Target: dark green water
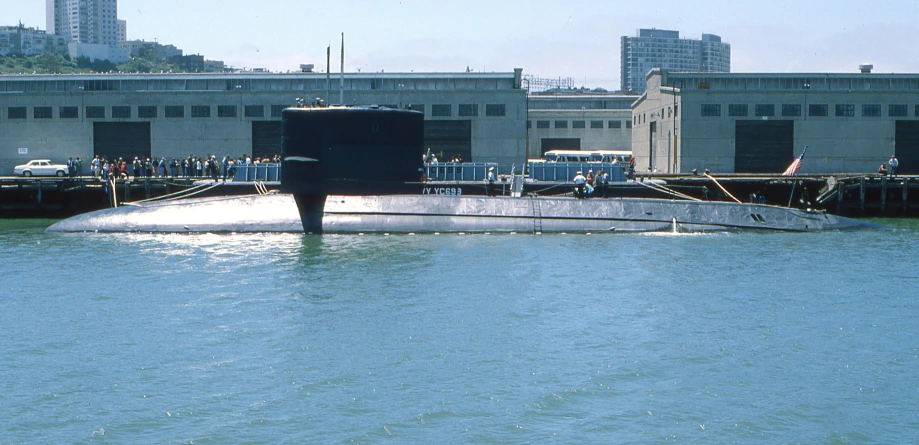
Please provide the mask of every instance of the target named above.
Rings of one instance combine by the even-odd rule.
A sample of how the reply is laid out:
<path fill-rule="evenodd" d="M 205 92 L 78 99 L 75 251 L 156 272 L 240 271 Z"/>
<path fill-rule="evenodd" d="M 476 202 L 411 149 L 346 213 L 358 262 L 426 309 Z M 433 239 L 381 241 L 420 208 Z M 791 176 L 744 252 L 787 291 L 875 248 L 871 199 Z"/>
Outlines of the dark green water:
<path fill-rule="evenodd" d="M 913 443 L 919 440 L 919 225 L 916 220 L 881 220 L 897 229 L 875 232 L 606 235 L 456 235 L 382 236 L 43 234 L 50 221 L 0 221 L 0 443 L 832 443 Z"/>

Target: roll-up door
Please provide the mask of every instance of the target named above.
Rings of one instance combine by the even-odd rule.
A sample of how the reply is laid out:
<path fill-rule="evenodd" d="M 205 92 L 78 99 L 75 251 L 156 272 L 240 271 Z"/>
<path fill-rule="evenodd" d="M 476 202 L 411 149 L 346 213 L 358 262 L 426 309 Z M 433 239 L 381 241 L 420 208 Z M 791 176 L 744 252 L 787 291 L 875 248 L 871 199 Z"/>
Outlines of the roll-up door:
<path fill-rule="evenodd" d="M 581 146 L 581 142 L 580 138 L 541 138 L 541 150 L 543 154 L 551 150 L 580 150 Z"/>
<path fill-rule="evenodd" d="M 424 149 L 430 148 L 432 153 L 436 154 L 439 161 L 448 161 L 459 154 L 465 162 L 472 162 L 471 143 L 471 121 L 467 120 L 450 121 L 446 120 L 425 120 L 424 125 Z"/>
<path fill-rule="evenodd" d="M 266 157 L 271 158 L 276 154 L 281 154 L 281 148 L 282 134 L 280 121 L 252 121 L 252 154 L 253 158 L 259 158 Z M 235 157 L 240 154 L 234 154 Z"/>
<path fill-rule="evenodd" d="M 790 120 L 737 120 L 735 126 L 735 157 L 734 172 L 739 173 L 782 173 L 794 159 L 794 121 Z"/>
<path fill-rule="evenodd" d="M 144 158 L 151 157 L 151 137 L 150 122 L 93 122 L 93 137 L 94 155 L 112 160 L 121 158 L 127 161 L 133 160 L 135 156 Z"/>
<path fill-rule="evenodd" d="M 919 173 L 919 121 L 896 121 L 895 138 L 895 154 L 899 163 L 898 174 L 915 174 Z"/>

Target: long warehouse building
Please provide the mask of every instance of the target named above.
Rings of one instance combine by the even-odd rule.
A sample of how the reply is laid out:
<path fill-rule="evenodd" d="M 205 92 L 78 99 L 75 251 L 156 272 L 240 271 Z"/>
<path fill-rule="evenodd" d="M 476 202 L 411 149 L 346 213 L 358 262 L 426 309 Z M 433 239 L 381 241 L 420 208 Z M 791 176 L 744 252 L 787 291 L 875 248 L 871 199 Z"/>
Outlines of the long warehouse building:
<path fill-rule="evenodd" d="M 425 113 L 425 144 L 443 160 L 462 155 L 463 160 L 496 162 L 508 167 L 527 158 L 527 91 L 521 87 L 522 69 L 511 72 L 497 73 L 345 73 L 342 77 L 316 73 L 139 74 L 57 75 L 0 75 L 0 175 L 9 175 L 14 165 L 42 157 L 61 162 L 72 156 L 90 160 L 95 155 L 132 160 L 135 156 L 172 159 L 193 155 L 272 156 L 280 151 L 281 111 L 301 99 L 308 104 L 320 99 L 326 104 L 376 105 L 412 109 Z"/>

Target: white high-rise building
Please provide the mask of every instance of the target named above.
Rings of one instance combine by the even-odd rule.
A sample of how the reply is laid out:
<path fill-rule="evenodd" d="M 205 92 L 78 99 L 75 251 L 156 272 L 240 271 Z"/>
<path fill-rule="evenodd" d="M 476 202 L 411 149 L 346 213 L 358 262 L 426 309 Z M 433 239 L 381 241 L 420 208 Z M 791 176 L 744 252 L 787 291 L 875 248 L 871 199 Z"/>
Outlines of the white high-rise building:
<path fill-rule="evenodd" d="M 702 40 L 680 39 L 679 31 L 652 29 L 640 29 L 636 37 L 621 36 L 621 91 L 641 95 L 645 90 L 646 76 L 651 69 L 656 68 L 666 69 L 672 72 L 730 72 L 730 44 L 722 42 L 719 36 L 711 34 L 702 34 Z"/>
<path fill-rule="evenodd" d="M 47 31 L 65 37 L 69 42 L 76 43 L 103 45 L 112 48 L 117 48 L 119 42 L 118 37 L 117 0 L 46 0 L 46 9 Z"/>

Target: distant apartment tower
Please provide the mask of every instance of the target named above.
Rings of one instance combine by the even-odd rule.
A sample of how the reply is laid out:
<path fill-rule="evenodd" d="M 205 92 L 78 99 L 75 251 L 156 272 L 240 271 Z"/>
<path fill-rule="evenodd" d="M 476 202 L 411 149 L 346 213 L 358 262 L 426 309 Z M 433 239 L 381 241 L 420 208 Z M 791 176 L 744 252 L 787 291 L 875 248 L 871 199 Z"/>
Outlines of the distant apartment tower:
<path fill-rule="evenodd" d="M 125 20 L 117 20 L 117 28 L 116 39 L 119 45 L 123 46 L 127 40 L 127 26 Z"/>
<path fill-rule="evenodd" d="M 101 45 L 116 48 L 119 42 L 119 25 L 117 17 L 117 0 L 46 0 L 47 31 L 64 37 L 70 42 Z"/>
<path fill-rule="evenodd" d="M 621 91 L 625 93 L 642 94 L 645 90 L 646 75 L 653 68 L 660 68 L 675 72 L 730 72 L 730 44 L 722 42 L 719 36 L 711 34 L 702 34 L 702 40 L 680 39 L 679 31 L 663 30 L 653 29 L 640 29 L 636 37 L 621 36 Z"/>

